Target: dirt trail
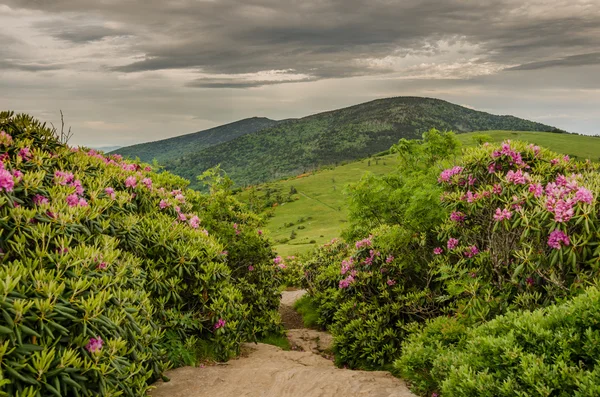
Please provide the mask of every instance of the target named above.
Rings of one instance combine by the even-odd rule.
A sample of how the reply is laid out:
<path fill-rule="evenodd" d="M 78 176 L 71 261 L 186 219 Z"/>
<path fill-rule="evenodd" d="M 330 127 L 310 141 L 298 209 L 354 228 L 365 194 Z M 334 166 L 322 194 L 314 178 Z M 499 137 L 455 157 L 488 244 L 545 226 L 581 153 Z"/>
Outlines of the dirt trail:
<path fill-rule="evenodd" d="M 287 334 L 292 345 L 303 351 L 284 351 L 274 346 L 263 344 L 244 344 L 242 357 L 222 364 L 202 368 L 184 367 L 167 372 L 170 382 L 157 382 L 150 396 L 155 397 L 331 397 L 337 396 L 350 397 L 354 396 L 385 397 L 414 397 L 402 381 L 385 372 L 354 371 L 336 368 L 330 359 L 324 357 L 331 344 L 331 336 L 324 332 L 306 329 L 288 329 Z M 282 299 L 281 311 L 285 327 L 302 325 L 292 308 L 293 302 L 303 295 L 303 291 L 284 291 Z"/>

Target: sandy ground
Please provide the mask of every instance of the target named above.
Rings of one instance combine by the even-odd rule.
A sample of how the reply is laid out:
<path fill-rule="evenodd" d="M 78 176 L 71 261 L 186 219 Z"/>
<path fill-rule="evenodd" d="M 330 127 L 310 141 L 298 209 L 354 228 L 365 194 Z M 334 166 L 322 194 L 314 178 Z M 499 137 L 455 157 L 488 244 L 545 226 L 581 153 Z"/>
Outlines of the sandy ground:
<path fill-rule="evenodd" d="M 242 357 L 222 364 L 202 368 L 184 367 L 170 371 L 166 374 L 171 380 L 165 383 L 157 381 L 156 388 L 151 393 L 151 397 L 304 397 L 349 397 L 353 396 L 386 397 L 414 397 L 402 381 L 385 372 L 354 371 L 336 368 L 330 359 L 326 358 L 332 341 L 331 336 L 324 332 L 306 329 L 288 329 L 288 338 L 297 351 L 284 351 L 274 346 L 263 344 L 244 344 Z M 287 312 L 295 300 L 302 296 L 303 291 L 284 291 L 282 301 L 282 310 Z M 298 324 L 296 320 L 290 318 L 286 325 Z"/>

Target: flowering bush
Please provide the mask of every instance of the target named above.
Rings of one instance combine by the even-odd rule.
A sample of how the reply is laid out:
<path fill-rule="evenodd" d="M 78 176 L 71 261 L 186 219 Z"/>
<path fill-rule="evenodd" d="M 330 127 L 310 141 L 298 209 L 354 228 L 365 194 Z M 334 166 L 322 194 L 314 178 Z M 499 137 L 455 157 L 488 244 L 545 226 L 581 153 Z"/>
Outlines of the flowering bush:
<path fill-rule="evenodd" d="M 528 395 L 565 396 L 594 396 L 600 394 L 600 329 L 600 293 L 597 288 L 591 287 L 583 294 L 560 305 L 555 305 L 533 311 L 515 311 L 498 317 L 482 325 L 469 328 L 455 318 L 440 317 L 432 321 L 422 330 L 413 334 L 404 342 L 401 357 L 394 365 L 398 373 L 410 382 L 412 390 L 423 396 L 503 396 Z"/>
<path fill-rule="evenodd" d="M 445 189 L 442 199 L 452 213 L 440 229 L 440 246 L 436 248 L 436 277 L 444 280 L 444 295 L 454 301 L 456 310 L 476 321 L 481 321 L 512 308 L 534 308 L 552 303 L 561 298 L 570 296 L 597 280 L 600 249 L 598 231 L 600 227 L 598 197 L 600 193 L 600 177 L 592 164 L 575 162 L 535 146 L 517 142 L 506 142 L 498 146 L 489 145 L 466 151 L 460 165 L 442 172 L 439 180 Z"/>
<path fill-rule="evenodd" d="M 317 264 L 317 258 L 307 265 L 310 294 L 316 304 L 320 318 L 319 322 L 330 330 L 334 338 L 334 350 L 337 364 L 344 364 L 354 368 L 379 368 L 389 364 L 396 358 L 405 332 L 402 328 L 403 324 L 428 318 L 437 313 L 438 307 L 426 276 L 427 269 L 418 265 L 416 259 L 425 243 L 419 235 L 415 237 L 400 227 L 384 227 L 375 231 L 373 235 L 355 242 L 353 246 L 337 241 L 321 249 L 317 257 L 321 263 Z"/>
<path fill-rule="evenodd" d="M 185 189 L 187 181 L 166 173 L 154 174 L 149 167 L 123 161 L 118 155 L 106 156 L 93 150 L 75 149 L 59 143 L 50 130 L 30 117 L 3 112 L 0 117 L 0 280 L 0 395 L 81 395 L 86 396 L 113 395 L 141 396 L 168 365 L 167 357 L 173 358 L 173 342 L 194 349 L 196 343 L 204 344 L 216 357 L 225 359 L 238 351 L 240 342 L 264 328 L 278 329 L 278 319 L 273 312 L 249 312 L 249 298 L 243 294 L 249 282 L 232 271 L 235 265 L 222 253 L 230 249 L 229 238 L 218 236 L 218 227 L 202 223 L 212 209 L 198 211 L 188 198 L 197 194 Z M 269 279 L 273 273 L 270 247 L 262 240 L 264 248 L 256 265 L 256 279 Z M 264 289 L 271 303 L 278 299 L 276 288 Z M 241 252 L 236 260 L 243 261 L 246 253 Z M 253 224 L 244 225 L 250 235 Z"/>

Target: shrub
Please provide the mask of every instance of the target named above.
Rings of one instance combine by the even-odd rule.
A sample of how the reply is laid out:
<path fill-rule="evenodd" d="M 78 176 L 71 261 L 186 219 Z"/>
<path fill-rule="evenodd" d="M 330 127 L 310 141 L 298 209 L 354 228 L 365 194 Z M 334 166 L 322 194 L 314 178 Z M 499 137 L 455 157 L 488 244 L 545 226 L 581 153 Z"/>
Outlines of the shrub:
<path fill-rule="evenodd" d="M 521 308 L 533 309 L 577 293 L 586 286 L 596 282 L 600 262 L 599 213 L 600 177 L 591 163 L 578 163 L 535 146 L 517 142 L 506 142 L 501 145 L 490 145 L 467 151 L 459 164 L 442 172 L 439 179 L 445 190 L 442 198 L 451 213 L 439 230 L 440 246 L 436 248 L 435 276 L 444 281 L 444 295 L 454 302 L 455 309 L 475 321 L 483 321 L 510 309 Z"/>
<path fill-rule="evenodd" d="M 467 328 L 454 319 L 439 318 L 427 324 L 425 328 L 409 337 L 403 345 L 403 354 L 395 364 L 396 370 L 411 383 L 413 391 L 425 396 L 435 394 L 443 396 L 507 396 L 524 395 L 565 396 L 594 396 L 600 394 L 600 292 L 595 288 L 589 288 L 585 293 L 565 303 L 533 311 L 518 311 L 499 316 L 486 324 Z"/>
<path fill-rule="evenodd" d="M 253 242 L 248 250 L 237 252 L 235 238 L 220 232 L 220 215 L 210 206 L 199 212 L 195 202 L 219 200 L 213 193 L 210 198 L 184 189 L 188 182 L 167 173 L 154 174 L 149 167 L 123 161 L 117 156 L 107 157 L 92 150 L 72 149 L 58 142 L 51 130 L 28 116 L 3 112 L 0 117 L 0 276 L 4 282 L 0 284 L 0 395 L 145 395 L 149 383 L 159 377 L 171 358 L 175 364 L 193 363 L 197 349 L 223 360 L 238 352 L 241 341 L 256 339 L 256 334 L 280 328 L 277 312 L 261 309 L 274 306 L 278 298 L 276 286 L 265 287 L 274 273 L 269 245 L 256 231 L 251 215 L 239 210 L 240 223 L 235 237 Z M 237 272 L 237 266 L 253 260 L 256 270 L 251 276 Z M 235 264 L 224 254 L 228 249 L 236 252 Z"/>

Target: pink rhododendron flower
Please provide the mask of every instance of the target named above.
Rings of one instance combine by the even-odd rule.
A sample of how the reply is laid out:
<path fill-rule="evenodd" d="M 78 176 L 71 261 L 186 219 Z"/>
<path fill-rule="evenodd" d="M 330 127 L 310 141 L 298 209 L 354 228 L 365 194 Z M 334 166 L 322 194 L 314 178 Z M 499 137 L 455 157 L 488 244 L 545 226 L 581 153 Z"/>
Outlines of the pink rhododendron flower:
<path fill-rule="evenodd" d="M 287 268 L 287 266 L 283 263 L 281 263 L 277 265 L 281 270 L 283 270 Z"/>
<path fill-rule="evenodd" d="M 494 184 L 493 186 L 492 193 L 496 195 L 498 195 L 502 193 L 503 189 L 503 187 L 499 184 Z"/>
<path fill-rule="evenodd" d="M 22 158 L 25 161 L 27 161 L 31 159 L 32 155 L 29 147 L 25 147 L 19 150 L 18 156 Z"/>
<path fill-rule="evenodd" d="M 186 215 L 182 213 L 179 213 L 178 218 L 181 221 L 186 221 L 187 219 Z"/>
<path fill-rule="evenodd" d="M 507 209 L 503 209 L 497 208 L 495 212 L 494 219 L 497 222 L 510 219 L 512 215 L 512 212 Z"/>
<path fill-rule="evenodd" d="M 386 258 L 386 263 L 390 263 L 394 260 L 394 256 L 391 255 Z"/>
<path fill-rule="evenodd" d="M 443 252 L 443 248 L 439 247 L 435 247 L 437 248 L 434 248 L 433 253 L 436 255 L 441 255 Z"/>
<path fill-rule="evenodd" d="M 496 172 L 496 163 L 491 163 L 488 167 L 488 173 L 492 174 Z"/>
<path fill-rule="evenodd" d="M 455 238 L 450 238 L 447 243 L 447 247 L 450 251 L 451 250 L 457 247 L 459 242 L 459 240 Z"/>
<path fill-rule="evenodd" d="M 339 288 L 341 289 L 348 288 L 355 280 L 353 275 L 349 275 L 344 279 L 339 282 Z"/>
<path fill-rule="evenodd" d="M 226 325 L 226 321 L 224 319 L 220 318 L 217 322 L 216 324 L 215 322 L 214 329 L 216 330 L 221 328 L 225 326 Z"/>
<path fill-rule="evenodd" d="M 152 171 L 152 168 L 149 166 L 147 166 L 143 169 L 148 172 Z"/>
<path fill-rule="evenodd" d="M 547 244 L 551 247 L 555 249 L 561 249 L 562 245 L 569 246 L 570 242 L 569 238 L 565 233 L 558 229 L 556 229 L 549 234 L 549 236 Z"/>
<path fill-rule="evenodd" d="M 185 196 L 182 194 L 177 194 L 175 197 L 175 199 L 181 203 L 184 203 L 185 201 Z"/>
<path fill-rule="evenodd" d="M 283 262 L 283 258 L 280 256 L 276 256 L 273 260 L 274 264 L 277 265 L 278 265 Z"/>
<path fill-rule="evenodd" d="M 128 188 L 135 188 L 137 185 L 137 178 L 134 176 L 130 176 L 126 178 L 125 182 L 125 186 Z"/>
<path fill-rule="evenodd" d="M 0 191 L 5 190 L 3 191 L 9 192 L 13 191 L 14 185 L 14 181 L 13 176 L 9 171 L 2 168 L 1 170 L 0 168 Z"/>
<path fill-rule="evenodd" d="M 150 189 L 152 186 L 152 179 L 148 178 L 144 178 L 143 177 L 142 182 L 146 187 L 146 188 Z"/>
<path fill-rule="evenodd" d="M 90 338 L 89 343 L 84 347 L 91 353 L 99 353 L 101 350 L 103 346 L 103 341 L 101 337 L 96 337 L 98 338 Z"/>
<path fill-rule="evenodd" d="M 78 198 L 77 194 L 74 193 L 69 195 L 66 198 L 67 203 L 70 207 L 74 207 L 78 205 L 79 201 L 79 196 Z"/>
<path fill-rule="evenodd" d="M 258 229 L 260 230 L 257 230 L 258 235 L 261 236 L 263 234 L 262 230 Z"/>
<path fill-rule="evenodd" d="M 443 171 L 442 171 L 438 179 L 438 182 L 450 182 L 451 178 L 455 175 L 459 174 L 463 171 L 463 167 L 457 166 L 454 167 Z"/>
<path fill-rule="evenodd" d="M 170 206 L 169 202 L 163 199 L 161 201 L 160 199 L 159 207 L 160 209 L 164 209 Z"/>
<path fill-rule="evenodd" d="M 12 145 L 13 141 L 12 136 L 7 133 L 4 131 L 0 131 L 0 144 L 4 146 L 8 146 Z"/>
<path fill-rule="evenodd" d="M 24 175 L 20 170 L 13 170 L 12 173 L 13 177 L 15 181 L 15 183 L 20 183 Z"/>
<path fill-rule="evenodd" d="M 467 247 L 467 249 L 464 253 L 465 256 L 469 258 L 471 258 L 479 253 L 479 251 L 477 247 L 473 245 L 474 246 Z"/>
<path fill-rule="evenodd" d="M 526 184 L 529 180 L 529 174 L 527 173 L 523 173 L 520 169 L 515 172 L 515 171 L 510 170 L 507 172 L 506 177 L 507 181 L 516 184 Z"/>
<path fill-rule="evenodd" d="M 81 207 L 87 207 L 88 205 L 88 203 L 86 199 L 84 198 L 80 198 L 78 202 L 78 205 Z"/>
<path fill-rule="evenodd" d="M 464 221 L 465 220 L 465 216 L 463 213 L 454 211 L 450 214 L 450 220 L 454 221 L 459 223 Z"/>
<path fill-rule="evenodd" d="M 362 240 L 360 240 L 355 243 L 355 247 L 358 249 L 365 247 L 368 247 L 372 245 L 372 235 L 369 236 L 369 237 Z"/>
<path fill-rule="evenodd" d="M 392 286 L 396 284 L 396 281 L 391 279 L 388 279 L 386 283 L 387 283 L 388 286 Z"/>
<path fill-rule="evenodd" d="M 591 192 L 587 189 L 583 187 L 579 187 L 575 195 L 575 200 L 578 202 L 584 202 L 582 203 L 592 204 L 593 200 L 593 196 Z"/>
<path fill-rule="evenodd" d="M 44 196 L 39 194 L 36 194 L 33 198 L 32 200 L 35 205 L 44 205 L 49 203 L 49 199 Z"/>
<path fill-rule="evenodd" d="M 205 235 L 208 236 L 209 234 L 209 232 L 205 229 L 204 228 L 201 232 Z"/>
<path fill-rule="evenodd" d="M 529 192 L 532 193 L 533 193 L 534 197 L 538 198 L 542 196 L 543 194 L 543 188 L 541 184 L 540 183 L 536 183 L 534 184 L 530 184 L 529 187 Z"/>
<path fill-rule="evenodd" d="M 200 219 L 199 217 L 194 215 L 189 221 L 189 225 L 193 228 L 196 229 L 199 227 L 200 223 Z"/>
<path fill-rule="evenodd" d="M 105 270 L 107 267 L 107 263 L 105 262 L 100 262 L 97 266 L 97 268 L 101 270 Z"/>
<path fill-rule="evenodd" d="M 80 180 L 74 180 L 70 185 L 70 186 L 75 187 L 76 194 L 81 195 L 83 195 L 84 191 L 84 189 Z"/>
<path fill-rule="evenodd" d="M 248 269 L 251 273 L 251 271 L 254 271 L 254 266 L 250 265 L 249 267 L 248 265 Z"/>
<path fill-rule="evenodd" d="M 74 178 L 74 176 L 71 172 L 55 171 L 54 176 L 54 182 L 56 185 L 60 185 L 64 186 L 68 184 L 69 183 L 73 182 Z"/>
<path fill-rule="evenodd" d="M 551 165 L 555 165 L 559 163 L 559 159 L 553 159 L 550 161 Z"/>

